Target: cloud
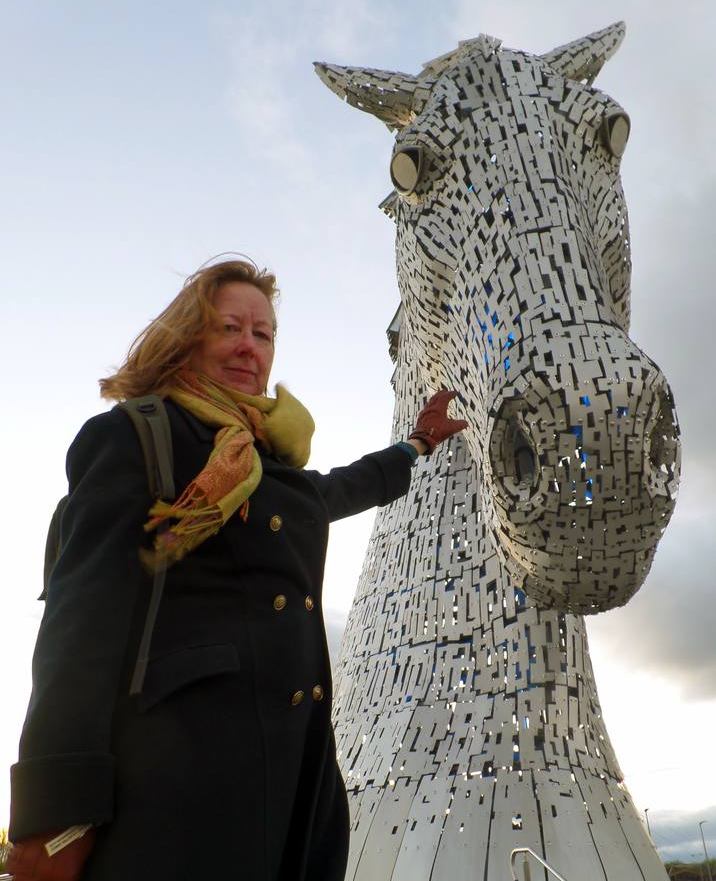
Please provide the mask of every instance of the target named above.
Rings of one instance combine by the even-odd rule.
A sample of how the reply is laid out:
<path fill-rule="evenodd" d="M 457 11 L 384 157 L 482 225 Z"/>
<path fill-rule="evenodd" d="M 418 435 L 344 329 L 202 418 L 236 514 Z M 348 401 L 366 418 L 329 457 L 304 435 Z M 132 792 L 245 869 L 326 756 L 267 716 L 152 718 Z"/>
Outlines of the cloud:
<path fill-rule="evenodd" d="M 383 2 L 356 2 L 356 0 L 335 0 L 329 4 L 315 4 L 315 9 L 317 22 L 316 33 L 317 41 L 327 51 L 326 59 L 330 56 L 346 64 L 362 64 L 361 55 L 368 52 L 372 55 L 390 44 L 395 37 L 400 18 L 400 11 Z"/>
<path fill-rule="evenodd" d="M 645 584 L 627 606 L 589 619 L 590 638 L 596 638 L 602 647 L 624 662 L 668 676 L 687 700 L 708 700 L 716 697 L 716 646 L 713 639 L 716 628 L 716 606 L 714 602 L 713 551 L 713 518 L 704 523 L 683 517 L 675 519 L 663 539 L 650 574 Z"/>
<path fill-rule="evenodd" d="M 716 805 L 697 812 L 655 811 L 648 814 L 653 840 L 663 861 L 699 862 L 704 859 L 703 846 L 698 823 L 705 820 L 703 830 L 708 856 L 713 859 L 716 855 Z"/>
<path fill-rule="evenodd" d="M 257 159 L 268 159 L 286 174 L 310 167 L 310 162 L 306 144 L 297 132 L 294 92 L 288 85 L 295 80 L 295 71 L 305 47 L 306 28 L 293 19 L 296 14 L 274 0 L 267 0 L 260 11 L 252 4 L 245 5 L 241 12 L 216 14 L 213 22 L 215 35 L 219 47 L 229 60 L 230 70 L 224 99 L 229 112 L 239 123 L 238 135 L 247 153 Z"/>
<path fill-rule="evenodd" d="M 289 5 L 283 0 L 265 0 L 242 5 L 241 11 L 215 15 L 213 20 L 215 36 L 222 52 L 229 58 L 231 68 L 225 98 L 229 111 L 240 123 L 239 136 L 243 138 L 248 151 L 263 161 L 268 160 L 290 181 L 298 175 L 310 176 L 316 173 L 314 145 L 316 134 L 320 132 L 320 121 L 314 118 L 313 108 L 302 99 L 307 87 L 314 87 L 317 95 L 320 87 L 313 79 L 312 60 L 332 59 L 359 62 L 363 52 L 371 54 L 395 37 L 394 12 L 373 0 L 340 0 L 327 4 L 315 0 L 302 4 Z"/>
<path fill-rule="evenodd" d="M 716 435 L 716 411 L 710 377 L 714 329 L 716 325 L 716 298 L 713 294 L 713 281 L 716 276 L 716 251 L 713 247 L 713 205 L 716 198 L 716 179 L 711 171 L 711 179 L 703 182 L 701 192 L 691 195 L 665 190 L 655 202 L 634 243 L 633 312 L 632 332 L 637 342 L 661 366 L 673 390 L 683 436 L 684 480 L 701 486 L 701 503 L 714 497 L 716 482 L 712 458 L 713 439 Z"/>

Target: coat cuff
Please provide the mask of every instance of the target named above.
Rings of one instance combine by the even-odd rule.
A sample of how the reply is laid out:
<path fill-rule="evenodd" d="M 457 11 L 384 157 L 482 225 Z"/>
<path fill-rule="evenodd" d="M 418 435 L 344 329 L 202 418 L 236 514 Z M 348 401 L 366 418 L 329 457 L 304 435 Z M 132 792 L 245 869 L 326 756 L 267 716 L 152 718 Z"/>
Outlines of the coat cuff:
<path fill-rule="evenodd" d="M 378 502 L 378 506 L 384 506 L 394 501 L 407 493 L 410 485 L 413 461 L 399 445 L 393 445 L 383 450 L 369 454 L 365 458 L 370 459 L 377 464 L 381 471 L 384 487 L 384 497 Z"/>
<path fill-rule="evenodd" d="M 405 441 L 400 441 L 394 445 L 407 453 L 406 454 L 410 456 L 411 462 L 415 463 L 415 462 L 419 456 L 418 450 L 411 444 Z"/>
<path fill-rule="evenodd" d="M 108 754 L 83 754 L 45 756 L 21 761 L 11 767 L 12 804 L 9 837 L 11 841 L 19 841 L 30 836 L 54 831 L 78 824 L 98 825 L 109 822 L 113 816 L 114 790 L 114 757 Z"/>

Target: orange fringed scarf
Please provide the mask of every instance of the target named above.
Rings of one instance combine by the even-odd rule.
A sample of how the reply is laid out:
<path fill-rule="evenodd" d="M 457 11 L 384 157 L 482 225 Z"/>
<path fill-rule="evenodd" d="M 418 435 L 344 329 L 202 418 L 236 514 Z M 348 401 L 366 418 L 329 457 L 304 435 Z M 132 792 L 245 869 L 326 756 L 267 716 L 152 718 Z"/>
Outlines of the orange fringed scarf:
<path fill-rule="evenodd" d="M 276 385 L 276 398 L 248 395 L 215 382 L 204 375 L 185 371 L 168 394 L 171 399 L 205 423 L 218 428 L 213 449 L 204 468 L 190 483 L 175 502 L 157 501 L 149 511 L 150 518 L 143 528 L 149 533 L 173 519 L 173 524 L 156 535 L 153 550 L 147 561 L 151 568 L 175 563 L 220 529 L 237 510 L 245 521 L 248 515 L 249 498 L 262 478 L 261 461 L 253 443 L 258 439 L 266 449 L 290 466 L 302 468 L 308 460 L 314 423 L 307 409 L 281 385 Z"/>

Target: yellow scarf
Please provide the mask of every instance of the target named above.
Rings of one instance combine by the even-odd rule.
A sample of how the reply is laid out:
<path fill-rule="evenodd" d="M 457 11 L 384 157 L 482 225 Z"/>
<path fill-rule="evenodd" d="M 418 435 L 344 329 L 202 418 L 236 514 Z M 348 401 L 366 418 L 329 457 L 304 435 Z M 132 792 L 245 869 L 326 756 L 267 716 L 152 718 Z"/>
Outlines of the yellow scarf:
<path fill-rule="evenodd" d="M 248 515 L 248 500 L 262 478 L 261 461 L 253 442 L 259 439 L 267 450 L 288 465 L 298 468 L 305 466 L 310 454 L 310 444 L 315 425 L 307 409 L 281 385 L 276 385 L 276 398 L 249 395 L 215 382 L 204 375 L 185 371 L 168 393 L 169 397 L 204 423 L 217 428 L 213 449 L 205 466 L 173 504 L 158 500 L 149 510 L 150 518 L 143 528 L 148 532 L 173 519 L 175 523 L 157 534 L 154 543 L 154 552 L 146 557 L 152 569 L 161 564 L 172 565 L 220 529 L 237 510 L 245 521 Z"/>

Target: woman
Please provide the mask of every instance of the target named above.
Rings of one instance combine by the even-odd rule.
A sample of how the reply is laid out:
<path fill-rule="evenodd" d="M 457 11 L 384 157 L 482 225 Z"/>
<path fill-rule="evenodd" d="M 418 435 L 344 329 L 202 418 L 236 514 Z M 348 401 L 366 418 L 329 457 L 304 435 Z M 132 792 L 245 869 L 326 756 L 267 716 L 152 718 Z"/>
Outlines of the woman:
<path fill-rule="evenodd" d="M 265 395 L 274 353 L 276 278 L 245 261 L 227 261 L 197 271 L 167 309 L 138 338 L 121 370 L 101 382 L 103 397 L 118 400 L 154 393 L 163 396 L 171 424 L 175 483 L 181 496 L 173 504 L 152 503 L 137 432 L 120 408 L 93 417 L 81 430 L 68 452 L 69 499 L 62 520 L 62 549 L 51 578 L 33 663 L 33 689 L 16 765 L 12 768 L 11 868 L 17 881 L 126 881 L 342 879 L 349 841 L 347 799 L 338 768 L 330 719 L 332 687 L 321 605 L 321 586 L 329 522 L 392 501 L 407 492 L 413 460 L 466 425 L 445 415 L 452 393 L 440 392 L 421 414 L 410 439 L 324 475 L 305 470 L 313 424 L 308 412 L 281 386 L 274 400 Z M 129 696 L 129 683 L 146 614 L 153 566 L 169 565 L 142 693 Z M 71 826 L 90 827 L 49 856 L 45 844 Z"/>

